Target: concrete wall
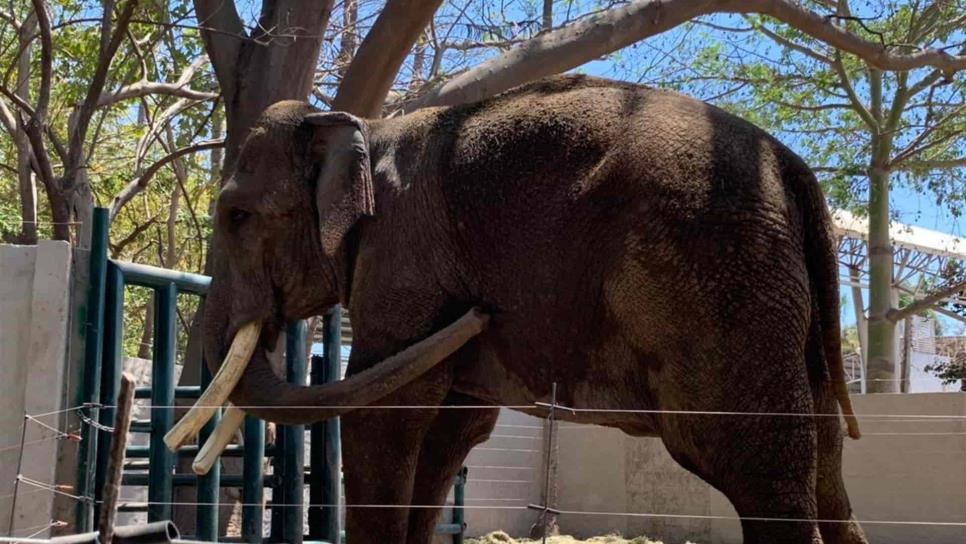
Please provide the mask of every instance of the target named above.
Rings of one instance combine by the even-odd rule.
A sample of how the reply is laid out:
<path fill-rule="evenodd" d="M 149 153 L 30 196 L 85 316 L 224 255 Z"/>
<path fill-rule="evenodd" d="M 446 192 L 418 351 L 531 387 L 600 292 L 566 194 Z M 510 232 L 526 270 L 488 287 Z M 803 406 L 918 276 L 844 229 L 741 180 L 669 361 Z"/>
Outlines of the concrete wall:
<path fill-rule="evenodd" d="M 53 492 L 22 484 L 16 490 L 16 510 L 11 518 L 18 465 L 24 413 L 36 415 L 60 410 L 67 406 L 65 376 L 70 317 L 70 285 L 71 251 L 67 242 L 43 241 L 37 246 L 0 245 L 0 390 L 0 522 L 3 534 L 8 534 L 13 522 L 13 534 L 44 536 L 53 518 Z M 55 483 L 60 441 L 55 439 L 57 433 L 33 422 L 27 422 L 20 474 L 44 483 Z M 61 426 L 62 413 L 37 419 L 55 428 Z"/>
<path fill-rule="evenodd" d="M 702 519 L 650 516 L 646 514 L 678 514 L 730 518 L 737 515 L 724 496 L 676 464 L 658 439 L 634 438 L 612 429 L 563 423 L 559 427 L 558 508 L 597 514 L 567 514 L 559 517 L 561 532 L 582 537 L 618 532 L 627 536 L 645 535 L 672 543 L 691 541 L 700 544 L 741 543 L 740 525 L 736 519 Z M 879 419 L 864 417 L 862 421 L 863 438 L 859 441 L 845 440 L 844 476 L 856 515 L 861 520 L 966 523 L 966 407 L 966 393 L 931 393 L 927 394 L 863 395 L 852 396 L 859 415 L 937 415 L 956 416 L 960 419 Z M 966 526 L 864 524 L 864 529 L 873 544 L 941 544 L 966 542 Z M 525 535 L 527 525 L 518 518 L 525 517 L 531 524 L 536 515 L 531 512 L 468 511 L 469 533 L 475 535 L 501 528 L 516 536 Z M 530 495 L 539 498 L 539 476 L 536 477 Z M 489 493 L 504 495 L 509 489 L 505 486 Z M 610 512 L 635 514 L 621 516 L 601 514 Z"/>

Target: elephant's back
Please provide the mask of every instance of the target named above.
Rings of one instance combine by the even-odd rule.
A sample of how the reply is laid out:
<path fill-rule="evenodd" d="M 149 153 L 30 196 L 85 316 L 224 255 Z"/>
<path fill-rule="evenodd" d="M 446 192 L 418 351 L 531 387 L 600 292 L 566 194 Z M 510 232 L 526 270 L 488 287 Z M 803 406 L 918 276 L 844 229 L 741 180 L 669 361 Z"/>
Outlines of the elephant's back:
<path fill-rule="evenodd" d="M 801 334 L 800 317 L 808 315 L 807 279 L 801 250 L 800 215 L 782 174 L 789 161 L 800 161 L 763 131 L 716 108 L 675 93 L 590 78 L 564 77 L 538 81 L 476 104 L 425 111 L 384 124 L 393 131 L 394 154 L 400 176 L 425 189 L 415 193 L 435 206 L 451 235 L 460 279 L 439 284 L 457 285 L 465 296 L 495 312 L 493 343 L 498 358 L 535 391 L 549 383 L 545 369 L 559 368 L 564 382 L 580 383 L 613 367 L 612 359 L 629 357 L 659 366 L 672 353 L 709 353 L 729 331 L 723 327 L 746 307 L 762 306 L 757 294 L 768 289 L 782 295 L 769 316 L 787 323 L 789 338 Z M 615 382 L 642 379 L 633 365 L 623 365 L 630 374 L 612 372 Z"/>

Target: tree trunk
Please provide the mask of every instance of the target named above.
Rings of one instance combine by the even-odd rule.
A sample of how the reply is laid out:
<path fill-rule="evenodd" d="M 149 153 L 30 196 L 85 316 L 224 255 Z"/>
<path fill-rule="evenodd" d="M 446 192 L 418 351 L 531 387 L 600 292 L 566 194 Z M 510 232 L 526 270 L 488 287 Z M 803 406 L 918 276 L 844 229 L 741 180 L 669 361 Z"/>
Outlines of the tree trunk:
<path fill-rule="evenodd" d="M 873 139 L 873 156 L 870 171 L 869 234 L 868 245 L 870 284 L 869 288 L 870 306 L 868 321 L 868 391 L 872 393 L 898 392 L 896 377 L 896 356 L 895 323 L 886 316 L 892 308 L 893 252 L 889 231 L 890 221 L 889 203 L 890 175 L 886 165 L 891 148 L 891 142 L 888 136 L 875 135 Z"/>
<path fill-rule="evenodd" d="M 145 306 L 145 316 L 143 322 L 143 328 L 141 338 L 138 345 L 137 356 L 138 358 L 150 360 L 152 357 L 152 345 L 154 322 L 154 314 L 153 295 Z"/>
<path fill-rule="evenodd" d="M 865 312 L 862 290 L 861 291 L 859 269 L 849 267 L 849 274 L 853 307 L 856 318 L 857 335 L 859 340 L 859 350 L 861 370 L 861 378 L 860 387 L 863 394 L 867 392 L 868 328 Z"/>
<path fill-rule="evenodd" d="M 322 41 L 321 36 L 327 25 L 333 2 L 329 0 L 310 2 L 298 0 L 264 0 L 257 29 L 250 40 L 236 40 L 235 57 L 226 59 L 232 66 L 218 66 L 218 55 L 211 55 L 224 93 L 227 129 L 225 152 L 225 167 L 230 170 L 235 163 L 240 146 L 253 124 L 266 108 L 277 101 L 288 99 L 305 100 L 312 91 L 316 64 L 318 60 Z M 306 34 L 296 38 L 271 36 L 270 31 L 274 34 Z M 222 0 L 217 0 L 217 4 L 231 4 Z M 207 3 L 198 0 L 196 6 Z M 199 8 L 199 20 L 204 11 Z M 210 37 L 206 41 L 206 46 L 211 42 Z M 203 36 L 214 34 L 203 32 Z"/>

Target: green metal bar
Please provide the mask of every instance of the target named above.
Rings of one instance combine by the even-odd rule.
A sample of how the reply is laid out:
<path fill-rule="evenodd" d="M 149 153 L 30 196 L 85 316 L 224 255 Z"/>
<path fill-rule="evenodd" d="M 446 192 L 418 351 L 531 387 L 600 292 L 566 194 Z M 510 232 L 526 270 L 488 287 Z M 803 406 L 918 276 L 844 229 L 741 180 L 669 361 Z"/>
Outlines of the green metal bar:
<path fill-rule="evenodd" d="M 142 472 L 125 472 L 122 476 L 122 484 L 126 486 L 142 486 L 149 485 L 150 481 L 150 474 Z M 179 474 L 172 474 L 172 487 L 193 487 L 197 485 L 197 476 L 193 474 L 177 473 Z M 243 475 L 223 475 L 220 479 L 220 487 L 228 488 L 231 487 L 243 487 L 246 483 Z M 263 486 L 272 486 L 278 484 L 280 479 L 273 475 L 264 475 L 261 480 Z"/>
<path fill-rule="evenodd" d="M 126 458 L 130 459 L 147 458 L 150 456 L 150 446 L 129 446 L 126 451 Z M 229 445 L 222 453 L 222 457 L 244 457 L 244 448 L 237 445 Z M 195 457 L 199 451 L 199 447 L 195 445 L 188 445 L 182 447 L 177 454 L 180 457 Z M 274 448 L 268 448 L 268 455 L 274 455 Z"/>
<path fill-rule="evenodd" d="M 175 398 L 180 399 L 196 399 L 200 397 L 201 391 L 200 386 L 176 386 L 175 391 Z M 150 399 L 151 397 L 152 387 L 139 387 L 135 389 L 135 399 Z"/>
<path fill-rule="evenodd" d="M 304 537 L 303 533 L 304 443 L 304 425 L 299 425 L 278 426 L 277 437 L 280 450 L 273 459 L 275 473 L 281 476 L 280 486 L 273 490 L 273 503 L 287 505 L 281 508 L 275 508 L 272 513 L 272 535 L 274 539 L 293 544 L 300 544 Z M 305 384 L 306 377 L 305 366 L 305 321 L 296 321 L 288 324 L 286 332 L 286 349 L 285 354 L 287 379 L 290 383 Z"/>
<path fill-rule="evenodd" d="M 218 506 L 220 491 L 220 461 L 216 461 L 207 474 L 197 478 L 197 500 L 198 504 L 196 510 L 196 539 L 211 542 L 217 541 L 219 529 L 218 516 Z M 221 418 L 221 410 L 217 410 L 213 418 L 200 430 L 198 444 L 204 444 L 217 425 Z M 200 366 L 200 380 L 201 388 L 206 389 L 212 378 L 212 374 L 203 360 Z"/>
<path fill-rule="evenodd" d="M 313 433 L 312 454 L 316 449 L 316 444 L 321 444 L 322 463 L 319 468 L 322 472 L 322 483 L 321 504 L 341 504 L 342 492 L 341 441 L 340 418 L 332 418 L 313 426 L 313 430 L 320 425 L 323 429 L 321 441 L 316 441 Z M 341 332 L 342 312 L 341 307 L 337 305 L 330 310 L 324 318 L 323 354 L 324 360 L 322 383 L 337 382 L 341 377 Z M 322 508 L 321 526 L 324 531 L 324 538 L 332 542 L 339 542 L 339 536 L 342 531 L 340 514 L 338 506 Z M 317 470 L 314 462 L 311 469 Z"/>
<path fill-rule="evenodd" d="M 89 285 L 84 322 L 85 349 L 83 383 L 78 404 L 100 401 L 100 391 L 104 293 L 105 289 L 109 222 L 108 209 L 94 208 L 92 218 L 92 233 L 90 249 L 89 276 Z M 77 490 L 78 495 L 93 499 L 95 482 L 94 468 L 96 464 L 97 452 L 97 432 L 88 425 L 83 425 L 78 454 L 78 467 Z M 89 501 L 78 501 L 75 513 L 77 532 L 85 532 L 93 530 L 94 522 L 93 500 Z M 97 408 L 92 408 L 89 415 L 96 420 L 99 416 Z"/>
<path fill-rule="evenodd" d="M 262 521 L 263 517 L 263 459 L 265 455 L 265 427 L 264 422 L 252 416 L 246 416 L 244 423 L 244 444 L 242 517 L 242 536 L 245 542 L 254 543 L 260 543 L 263 539 Z"/>
<path fill-rule="evenodd" d="M 183 272 L 157 267 L 127 262 L 116 262 L 125 276 L 126 282 L 130 285 L 137 285 L 157 289 L 165 289 L 169 284 L 174 284 L 179 292 L 205 295 L 212 279 L 207 276 Z"/>
<path fill-rule="evenodd" d="M 148 522 L 171 520 L 172 476 L 175 465 L 175 457 L 165 444 L 163 438 L 173 424 L 175 395 L 176 319 L 177 288 L 172 282 L 155 290 L 155 324 L 152 375 L 151 418 L 152 432 L 150 437 L 148 498 L 150 503 L 148 511 Z"/>
<path fill-rule="evenodd" d="M 105 294 L 100 403 L 105 407 L 101 409 L 99 420 L 101 424 L 109 427 L 114 425 L 117 400 L 122 370 L 123 354 L 123 324 L 124 282 L 123 275 L 113 263 L 108 262 Z M 100 519 L 99 506 L 102 496 L 110 453 L 109 445 L 112 440 L 112 434 L 105 431 L 98 431 L 98 442 L 105 446 L 98 448 L 96 455 L 97 459 L 95 474 L 95 519 Z"/>
<path fill-rule="evenodd" d="M 463 544 L 464 540 L 464 534 L 466 526 L 465 521 L 465 511 L 463 507 L 465 504 L 465 485 L 467 480 L 468 470 L 465 465 L 457 476 L 454 488 L 454 505 L 452 511 L 452 524 L 458 525 L 460 529 L 458 533 L 453 533 L 453 544 Z"/>
<path fill-rule="evenodd" d="M 462 524 L 452 523 L 439 523 L 435 528 L 435 534 L 454 535 L 454 543 L 459 535 L 461 537 L 464 529 Z"/>

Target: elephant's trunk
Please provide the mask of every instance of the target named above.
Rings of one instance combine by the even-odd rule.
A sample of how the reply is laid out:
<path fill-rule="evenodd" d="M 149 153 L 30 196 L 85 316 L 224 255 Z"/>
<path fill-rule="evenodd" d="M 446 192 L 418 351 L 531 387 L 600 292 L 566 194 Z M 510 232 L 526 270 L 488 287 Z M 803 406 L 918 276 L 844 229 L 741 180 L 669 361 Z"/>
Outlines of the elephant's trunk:
<path fill-rule="evenodd" d="M 229 354 L 202 398 L 206 405 L 193 408 L 200 416 L 183 418 L 165 437 L 170 449 L 176 449 L 197 433 L 210 417 L 208 406 L 219 406 L 230 398 L 234 405 L 252 415 L 281 424 L 309 424 L 337 416 L 370 404 L 418 378 L 457 350 L 468 341 L 485 329 L 489 318 L 475 307 L 454 323 L 360 373 L 343 380 L 322 385 L 306 386 L 288 383 L 275 374 L 262 347 L 250 349 L 253 344 L 252 331 L 257 335 L 261 328 L 259 324 L 248 324 L 240 328 L 233 341 Z M 240 373 L 237 385 L 226 380 Z M 247 362 L 239 354 L 251 355 Z"/>

